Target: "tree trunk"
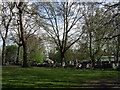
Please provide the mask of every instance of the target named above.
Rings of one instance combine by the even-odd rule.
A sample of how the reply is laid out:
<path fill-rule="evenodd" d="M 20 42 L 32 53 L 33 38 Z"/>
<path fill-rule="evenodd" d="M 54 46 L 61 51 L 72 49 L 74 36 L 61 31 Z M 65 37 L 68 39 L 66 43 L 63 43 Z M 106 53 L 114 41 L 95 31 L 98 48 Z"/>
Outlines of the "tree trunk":
<path fill-rule="evenodd" d="M 94 57 L 92 51 L 92 35 L 90 31 L 89 33 L 89 37 L 90 43 L 89 44 L 90 56 L 91 61 L 93 69 L 95 66 L 95 62 Z"/>
<path fill-rule="evenodd" d="M 21 38 L 23 49 L 23 67 L 29 67 L 27 59 L 27 45 L 24 34 L 24 30 L 22 20 L 23 19 L 22 16 L 23 12 L 21 8 L 23 4 L 23 2 L 20 2 L 18 6 L 19 12 L 19 18 L 20 26 Z"/>
<path fill-rule="evenodd" d="M 20 48 L 22 46 L 18 45 L 17 55 L 16 60 L 16 64 L 18 64 L 19 60 Z"/>
<path fill-rule="evenodd" d="M 4 65 L 6 61 L 5 59 L 6 55 L 6 42 L 7 41 L 3 40 L 2 53 L 2 65 Z"/>
<path fill-rule="evenodd" d="M 95 61 L 93 57 L 91 57 L 92 65 L 93 69 L 95 66 Z"/>
<path fill-rule="evenodd" d="M 116 56 L 115 65 L 116 67 L 119 60 L 119 45 L 116 52 Z"/>
<path fill-rule="evenodd" d="M 64 57 L 65 53 L 61 52 L 61 66 L 63 66 L 63 64 L 65 56 Z"/>
<path fill-rule="evenodd" d="M 23 44 L 23 67 L 29 67 L 28 61 L 27 58 L 28 54 L 27 56 L 27 46 L 25 42 Z"/>

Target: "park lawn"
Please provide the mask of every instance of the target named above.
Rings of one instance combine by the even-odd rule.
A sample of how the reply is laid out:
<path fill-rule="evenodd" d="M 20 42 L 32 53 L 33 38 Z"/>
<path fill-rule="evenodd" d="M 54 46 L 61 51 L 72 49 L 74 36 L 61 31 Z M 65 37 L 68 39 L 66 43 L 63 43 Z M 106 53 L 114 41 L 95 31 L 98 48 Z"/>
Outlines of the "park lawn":
<path fill-rule="evenodd" d="M 95 87 L 96 85 L 100 87 L 104 86 L 106 83 L 107 85 L 112 83 L 112 86 L 113 87 L 114 87 L 113 85 L 115 85 L 119 86 L 119 83 L 116 81 L 120 79 L 119 78 L 120 72 L 116 71 L 110 71 L 103 70 L 105 71 L 95 70 L 79 70 L 73 69 L 55 68 L 51 68 L 39 67 L 23 68 L 19 66 L 3 66 L 2 69 L 2 88 L 74 88 L 91 87 Z"/>

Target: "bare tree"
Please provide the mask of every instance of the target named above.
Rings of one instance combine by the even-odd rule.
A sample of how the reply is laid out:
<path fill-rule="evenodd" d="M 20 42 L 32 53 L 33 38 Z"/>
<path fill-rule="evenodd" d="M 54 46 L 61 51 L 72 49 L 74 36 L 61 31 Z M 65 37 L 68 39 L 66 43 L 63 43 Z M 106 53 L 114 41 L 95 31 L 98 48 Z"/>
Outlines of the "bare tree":
<path fill-rule="evenodd" d="M 18 10 L 16 14 L 17 16 L 16 20 L 18 21 L 16 21 L 19 28 L 18 31 L 17 30 L 19 40 L 17 41 L 22 42 L 23 50 L 23 67 L 28 67 L 29 65 L 29 63 L 27 59 L 28 55 L 27 44 L 28 38 L 35 34 L 37 31 L 38 30 L 36 22 L 37 22 L 36 17 L 37 16 L 35 12 L 34 13 L 34 8 L 31 6 L 33 5 L 28 2 L 20 2 L 16 3 L 16 9 Z M 20 42 L 19 44 L 21 44 Z"/>
<path fill-rule="evenodd" d="M 84 15 L 85 14 L 84 11 L 84 5 L 81 5 L 81 3 L 77 3 L 73 2 L 71 3 L 67 2 L 63 2 L 51 3 L 47 2 L 49 3 L 39 3 L 38 11 L 41 18 L 42 17 L 43 17 L 47 23 L 47 25 L 44 24 L 43 26 L 45 31 L 46 31 L 50 38 L 52 38 L 56 44 L 61 55 L 61 65 L 63 65 L 64 60 L 66 51 L 82 37 L 83 33 L 82 29 L 79 27 L 83 25 L 80 22 L 80 21 Z M 41 7 L 41 11 L 40 9 Z"/>
<path fill-rule="evenodd" d="M 12 29 L 10 33 L 11 36 L 10 39 L 11 40 L 16 44 L 17 44 L 18 48 L 17 51 L 16 64 L 18 64 L 19 60 L 20 51 L 20 47 L 22 47 L 21 35 L 19 27 L 19 24 L 17 20 L 15 19 L 17 18 L 15 14 L 14 15 L 12 22 L 12 25 L 13 23 Z"/>
<path fill-rule="evenodd" d="M 14 9 L 15 3 L 9 2 L 3 2 L 1 3 L 0 4 L 1 4 L 0 9 L 1 9 L 0 12 L 0 20 L 1 18 L 0 27 L 1 27 L 0 31 L 0 35 L 2 39 L 3 43 L 2 50 L 2 65 L 7 62 L 5 60 L 6 47 L 6 43 L 8 35 L 10 25 L 13 15 L 13 11 L 12 10 Z"/>

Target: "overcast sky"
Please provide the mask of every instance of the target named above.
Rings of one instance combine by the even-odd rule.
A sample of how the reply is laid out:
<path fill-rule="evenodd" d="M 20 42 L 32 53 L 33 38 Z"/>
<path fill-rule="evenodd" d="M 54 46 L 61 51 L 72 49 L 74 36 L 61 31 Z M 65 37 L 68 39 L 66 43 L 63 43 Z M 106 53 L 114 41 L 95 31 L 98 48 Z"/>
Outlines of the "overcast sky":
<path fill-rule="evenodd" d="M 32 1 L 45 2 L 50 2 L 48 1 L 53 2 L 62 1 L 63 2 L 67 1 L 76 2 L 118 2 L 119 0 L 20 0 L 22 1 Z M 0 3 L 2 1 L 6 2 L 11 1 L 17 1 L 15 2 L 21 1 L 19 0 L 0 0 Z"/>

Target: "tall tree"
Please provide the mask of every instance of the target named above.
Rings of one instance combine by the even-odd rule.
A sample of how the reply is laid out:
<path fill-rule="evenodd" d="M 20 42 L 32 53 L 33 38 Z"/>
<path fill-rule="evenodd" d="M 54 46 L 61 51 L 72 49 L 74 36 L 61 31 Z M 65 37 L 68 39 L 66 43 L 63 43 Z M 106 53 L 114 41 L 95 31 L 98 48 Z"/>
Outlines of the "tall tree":
<path fill-rule="evenodd" d="M 95 64 L 95 61 L 97 58 L 98 62 L 103 54 L 102 50 L 104 45 L 107 43 L 107 40 L 98 40 L 100 39 L 107 36 L 108 38 L 112 32 L 110 31 L 113 31 L 113 27 L 109 24 L 105 24 L 107 23 L 105 22 L 109 20 L 109 17 L 111 17 L 111 13 L 104 14 L 105 10 L 104 12 L 104 7 L 102 8 L 98 8 L 100 7 L 96 6 L 96 4 L 92 4 L 91 7 L 88 8 L 88 11 L 86 15 L 84 21 L 85 19 L 85 25 L 84 29 L 86 30 L 87 34 L 86 36 L 88 37 L 88 42 L 89 52 L 90 60 L 92 61 L 92 65 L 94 68 Z"/>
<path fill-rule="evenodd" d="M 10 29 L 10 25 L 13 15 L 13 10 L 15 6 L 15 3 L 11 2 L 1 2 L 0 5 L 1 3 L 0 7 L 1 11 L 0 9 L 0 20 L 1 18 L 0 27 L 1 27 L 0 31 L 0 35 L 2 39 L 3 44 L 2 49 L 2 65 L 7 62 L 5 60 L 6 47 L 6 43 L 8 35 L 9 29 Z"/>
<path fill-rule="evenodd" d="M 37 16 L 35 12 L 34 11 L 34 7 L 28 2 L 18 2 L 17 4 L 16 2 L 16 7 L 18 11 L 16 14 L 17 14 L 17 16 L 16 20 L 17 20 L 19 24 L 17 25 L 19 25 L 19 29 L 18 32 L 20 36 L 19 37 L 20 39 L 18 40 L 21 40 L 23 48 L 23 67 L 28 67 L 29 65 L 28 58 L 27 60 L 28 55 L 28 51 L 27 48 L 28 50 L 27 44 L 28 38 L 35 34 L 37 31 L 38 30 L 36 22 L 37 22 L 36 17 Z"/>
<path fill-rule="evenodd" d="M 113 34 L 109 34 L 111 35 L 107 37 L 104 37 L 98 40 L 106 40 L 112 42 L 111 46 L 112 44 L 113 47 L 111 48 L 115 48 L 114 49 L 112 53 L 114 53 L 114 55 L 116 58 L 116 63 L 120 62 L 119 61 L 120 52 L 119 48 L 120 50 L 120 29 L 119 31 L 120 25 L 120 11 L 119 13 L 120 9 L 120 1 L 116 2 L 115 2 L 111 4 L 105 4 L 106 8 L 106 12 L 104 13 L 108 13 L 111 12 L 111 17 L 110 15 L 109 20 L 106 21 L 106 24 L 109 24 L 114 27 L 114 29 L 112 33 Z"/>
<path fill-rule="evenodd" d="M 113 13 L 112 16 L 109 21 L 110 24 L 113 25 L 114 29 L 114 33 L 113 33 L 111 38 L 109 38 L 114 40 L 110 40 L 114 42 L 112 43 L 116 43 L 113 45 L 116 47 L 114 51 L 115 51 L 114 54 L 116 58 L 116 63 L 120 62 L 119 61 L 120 51 L 120 1 L 118 2 L 108 6 L 108 11 L 106 12 L 112 12 Z"/>
<path fill-rule="evenodd" d="M 47 23 L 47 25 L 44 24 L 43 26 L 45 31 L 46 31 L 50 38 L 51 37 L 53 39 L 57 46 L 61 56 L 61 65 L 63 65 L 64 60 L 66 51 L 74 44 L 80 39 L 83 34 L 83 32 L 81 28 L 80 30 L 80 26 L 82 26 L 80 22 L 84 15 L 85 14 L 83 6 L 85 6 L 80 4 L 82 3 L 78 3 L 72 2 L 73 3 L 65 2 L 60 2 L 52 3 L 48 2 L 46 3 L 39 3 L 38 11 L 41 18 L 42 17 L 43 17 Z"/>
<path fill-rule="evenodd" d="M 10 33 L 11 36 L 10 39 L 11 40 L 16 44 L 17 44 L 18 47 L 17 50 L 16 65 L 19 61 L 20 51 L 21 46 L 22 48 L 21 35 L 19 25 L 19 23 L 16 19 L 17 17 L 15 13 L 12 21 L 13 26 L 11 27 L 13 27 Z"/>

